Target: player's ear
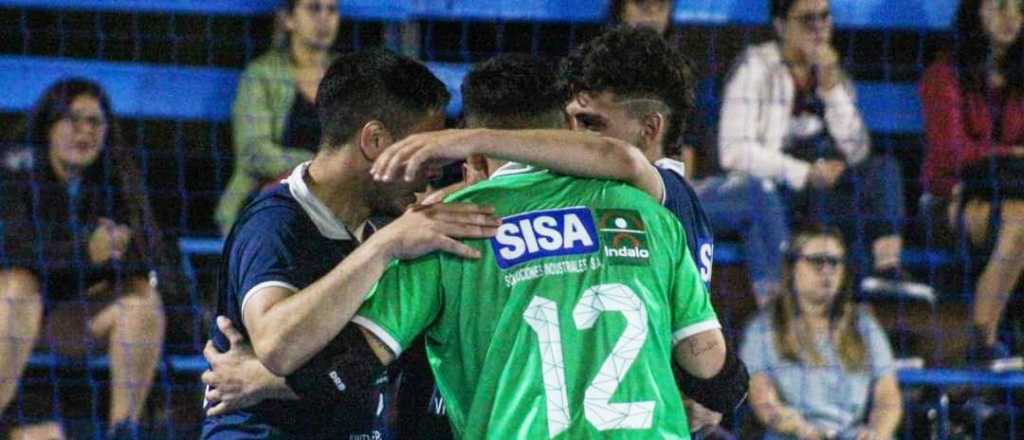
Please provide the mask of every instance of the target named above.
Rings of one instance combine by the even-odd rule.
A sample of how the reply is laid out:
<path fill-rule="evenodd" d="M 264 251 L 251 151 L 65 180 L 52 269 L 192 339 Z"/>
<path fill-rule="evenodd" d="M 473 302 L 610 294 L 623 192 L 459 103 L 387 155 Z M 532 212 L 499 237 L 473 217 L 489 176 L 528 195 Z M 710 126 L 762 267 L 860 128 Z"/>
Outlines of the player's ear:
<path fill-rule="evenodd" d="M 489 174 L 488 166 L 485 158 L 480 155 L 470 155 L 466 160 L 464 167 L 464 181 L 470 185 L 488 178 Z"/>
<path fill-rule="evenodd" d="M 650 112 L 643 116 L 640 121 L 641 125 L 641 133 L 648 145 L 658 145 L 666 127 L 666 120 L 664 115 L 659 112 Z"/>
<path fill-rule="evenodd" d="M 371 120 L 364 125 L 360 130 L 358 135 L 357 144 L 366 158 L 371 161 L 375 160 L 384 150 L 395 141 L 388 129 L 379 121 L 375 120 Z"/>

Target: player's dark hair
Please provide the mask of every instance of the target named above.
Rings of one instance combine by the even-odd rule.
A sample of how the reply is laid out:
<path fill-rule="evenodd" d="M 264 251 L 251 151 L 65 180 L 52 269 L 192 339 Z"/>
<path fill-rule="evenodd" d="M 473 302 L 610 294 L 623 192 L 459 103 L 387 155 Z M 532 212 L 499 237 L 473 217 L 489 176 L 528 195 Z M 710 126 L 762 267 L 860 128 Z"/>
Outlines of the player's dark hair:
<path fill-rule="evenodd" d="M 967 92 L 982 93 L 987 89 L 987 70 L 992 51 L 991 43 L 983 25 L 980 10 L 982 0 L 961 0 L 954 25 L 955 32 L 954 51 L 962 89 Z M 1024 93 L 1024 31 L 1021 31 L 1006 52 L 1005 56 L 995 67 L 1006 76 L 1008 90 L 1018 94 Z"/>
<path fill-rule="evenodd" d="M 786 19 L 791 9 L 800 0 L 769 0 L 769 8 L 770 16 L 774 19 Z"/>
<path fill-rule="evenodd" d="M 366 123 L 373 120 L 381 121 L 396 139 L 402 137 L 410 131 L 416 123 L 431 112 L 442 111 L 451 97 L 443 83 L 438 79 L 423 65 L 412 59 L 381 49 L 368 49 L 340 56 L 330 66 L 321 82 L 317 93 L 316 104 L 322 130 L 321 148 L 337 148 L 346 143 Z"/>
<path fill-rule="evenodd" d="M 562 128 L 565 122 L 563 107 L 567 97 L 559 84 L 557 64 L 550 60 L 523 54 L 501 54 L 474 66 L 467 75 L 461 86 L 464 111 L 468 125 L 507 129 L 526 128 Z"/>
<path fill-rule="evenodd" d="M 681 142 L 687 116 L 694 109 L 694 89 L 695 79 L 691 60 L 652 29 L 625 26 L 616 26 L 581 46 L 567 57 L 563 64 L 562 77 L 571 96 L 582 92 L 600 93 L 613 92 L 619 101 L 642 99 L 658 102 L 667 107 L 667 125 L 663 141 L 666 152 L 675 149 Z M 649 106 L 630 106 L 632 115 L 639 117 L 641 112 L 650 111 Z"/>

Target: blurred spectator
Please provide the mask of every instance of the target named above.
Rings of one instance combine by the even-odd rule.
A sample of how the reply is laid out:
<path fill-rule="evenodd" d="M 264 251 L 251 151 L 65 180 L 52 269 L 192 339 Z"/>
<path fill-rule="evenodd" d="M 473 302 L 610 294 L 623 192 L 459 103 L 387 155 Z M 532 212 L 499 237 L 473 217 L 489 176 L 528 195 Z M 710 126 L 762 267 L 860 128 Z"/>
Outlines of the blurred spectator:
<path fill-rule="evenodd" d="M 235 168 L 215 212 L 215 219 L 224 235 L 229 231 L 239 211 L 255 194 L 261 186 L 283 177 L 300 163 L 309 160 L 317 149 L 320 141 L 320 125 L 315 105 L 316 91 L 327 67 L 334 58 L 331 51 L 338 32 L 340 17 L 336 0 L 288 0 L 278 16 L 287 36 L 275 47 L 252 62 L 242 74 L 232 112 L 233 135 L 235 151 Z"/>
<path fill-rule="evenodd" d="M 21 169 L 4 168 L 0 174 L 0 201 L 3 231 L 0 259 L 0 385 L 0 408 L 6 408 L 14 401 L 18 380 L 36 343 L 63 355 L 79 357 L 93 354 L 93 347 L 106 347 L 111 362 L 109 430 L 118 438 L 133 435 L 151 387 L 164 340 L 165 318 L 154 269 L 161 267 L 161 240 L 131 152 L 122 145 L 117 123 L 113 118 L 108 97 L 99 86 L 86 80 L 70 79 L 56 83 L 45 92 L 33 110 L 24 133 L 16 138 L 32 150 L 32 159 Z M 53 438 L 64 438 L 57 421 L 26 428 Z M 56 410 L 41 417 L 59 417 Z"/>
<path fill-rule="evenodd" d="M 885 334 L 870 312 L 852 301 L 845 264 L 845 251 L 839 230 L 816 227 L 797 232 L 793 241 L 792 265 L 786 281 L 787 288 L 767 309 L 756 316 L 745 332 L 740 352 L 751 374 L 750 403 L 757 420 L 768 429 L 765 438 L 838 439 L 887 439 L 892 437 L 901 419 L 902 408 L 891 348 Z"/>
<path fill-rule="evenodd" d="M 902 227 L 904 216 L 903 184 L 898 164 L 891 155 L 871 155 L 868 134 L 856 105 L 852 84 L 839 66 L 837 53 L 831 44 L 832 24 L 829 0 L 770 0 L 770 10 L 776 39 L 750 48 L 741 55 L 725 88 L 719 131 L 719 157 L 722 167 L 734 174 L 744 174 L 784 185 L 783 194 L 793 213 L 807 215 L 807 219 L 797 218 L 796 224 L 806 220 L 839 225 L 850 238 L 856 278 L 863 278 L 860 289 L 865 293 L 903 294 L 930 298 L 934 294 L 929 286 L 907 281 L 901 269 Z M 866 243 L 870 243 L 873 266 L 869 261 Z"/>
<path fill-rule="evenodd" d="M 955 50 L 941 55 L 924 73 L 920 91 L 923 105 L 928 148 L 923 171 L 924 188 L 931 194 L 949 200 L 950 224 L 965 233 L 971 244 L 986 250 L 991 255 L 977 283 L 972 317 L 981 351 L 973 353 L 983 359 L 990 360 L 1007 354 L 997 343 L 999 323 L 1011 293 L 1017 285 L 1024 267 L 1024 115 L 1024 40 L 1021 36 L 1022 4 L 1021 0 L 963 0 L 960 5 L 955 24 L 956 40 Z"/>
<path fill-rule="evenodd" d="M 672 149 L 666 148 L 666 155 L 674 158 L 681 157 L 685 165 L 686 177 L 692 182 L 716 234 L 737 234 L 742 238 L 745 260 L 752 282 L 753 291 L 759 307 L 764 306 L 778 290 L 788 233 L 783 205 L 773 187 L 759 180 L 745 175 L 715 176 L 699 179 L 695 175 L 697 156 L 693 142 L 700 142 L 708 138 L 694 116 L 688 119 L 681 151 L 677 148 L 678 143 L 672 143 Z M 614 0 L 611 5 L 612 22 L 651 28 L 670 39 L 673 32 L 671 20 L 674 4 L 671 0 Z"/>
<path fill-rule="evenodd" d="M 673 0 L 611 0 L 609 17 L 612 25 L 625 24 L 650 28 L 666 37 L 672 33 L 672 14 L 675 6 Z"/>

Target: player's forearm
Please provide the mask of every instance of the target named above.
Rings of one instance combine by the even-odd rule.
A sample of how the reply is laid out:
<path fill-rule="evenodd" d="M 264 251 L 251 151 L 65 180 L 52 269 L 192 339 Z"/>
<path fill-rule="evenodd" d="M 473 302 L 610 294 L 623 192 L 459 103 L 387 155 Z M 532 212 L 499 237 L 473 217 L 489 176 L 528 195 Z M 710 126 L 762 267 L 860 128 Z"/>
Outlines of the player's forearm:
<path fill-rule="evenodd" d="M 370 240 L 363 244 L 326 275 L 306 288 L 275 305 L 262 321 L 272 323 L 274 328 L 264 332 L 267 338 L 264 344 L 253 343 L 261 360 L 275 375 L 285 376 L 293 372 L 326 346 L 352 318 L 375 283 L 379 280 L 391 258 L 384 244 Z"/>
<path fill-rule="evenodd" d="M 547 129 L 543 130 L 497 130 L 484 132 L 485 141 L 480 144 L 479 152 L 486 156 L 504 160 L 530 164 L 566 175 L 622 181 L 638 188 L 659 199 L 663 190 L 658 172 L 639 149 L 625 142 L 613 138 L 587 133 L 564 130 Z"/>

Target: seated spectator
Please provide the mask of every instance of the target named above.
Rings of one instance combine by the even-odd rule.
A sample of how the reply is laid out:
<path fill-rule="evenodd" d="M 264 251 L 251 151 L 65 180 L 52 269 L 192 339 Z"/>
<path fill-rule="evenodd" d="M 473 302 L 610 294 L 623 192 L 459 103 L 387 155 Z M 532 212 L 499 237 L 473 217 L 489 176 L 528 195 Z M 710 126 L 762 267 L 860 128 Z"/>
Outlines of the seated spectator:
<path fill-rule="evenodd" d="M 978 350 L 972 353 L 981 360 L 992 360 L 1008 354 L 997 342 L 998 328 L 1009 298 L 1024 271 L 1024 143 L 1024 39 L 1021 35 L 1022 15 L 1020 0 L 965 0 L 960 3 L 955 25 L 957 48 L 939 56 L 924 73 L 920 90 L 923 106 L 928 149 L 922 174 L 925 191 L 949 201 L 950 225 L 964 233 L 971 244 L 986 250 L 990 255 L 977 283 L 972 315 Z"/>
<path fill-rule="evenodd" d="M 337 36 L 340 18 L 336 0 L 287 0 L 279 17 L 285 31 L 284 41 L 253 61 L 242 74 L 232 111 L 232 119 L 235 159 L 233 173 L 216 208 L 215 219 L 224 235 L 229 231 L 238 213 L 262 186 L 282 178 L 300 163 L 310 159 L 319 146 L 320 125 L 315 106 L 316 91 L 320 81 L 334 57 L 330 50 Z"/>
<path fill-rule="evenodd" d="M 0 379 L 0 409 L 21 405 L 15 398 L 19 379 L 36 344 L 55 352 L 76 357 L 91 355 L 94 347 L 105 347 L 110 359 L 110 391 L 109 430 L 112 438 L 133 438 L 153 380 L 164 339 L 165 319 L 154 270 L 162 266 L 159 234 L 130 151 L 122 145 L 108 97 L 98 85 L 78 78 L 57 82 L 46 91 L 33 110 L 24 133 L 15 139 L 32 149 L 32 158 L 23 169 L 4 168 L 0 173 L 0 196 L 2 235 L 0 250 Z M 64 438 L 59 422 L 48 422 L 14 431 L 12 438 L 31 432 L 48 438 Z M 57 412 L 42 417 L 56 417 Z"/>
<path fill-rule="evenodd" d="M 832 24 L 829 0 L 770 0 L 770 11 L 776 39 L 748 48 L 740 57 L 725 87 L 719 127 L 719 159 L 723 168 L 735 175 L 747 175 L 783 186 L 782 193 L 792 213 L 809 216 L 790 220 L 796 223 L 811 221 L 838 225 L 851 240 L 853 272 L 861 282 L 861 292 L 931 297 L 933 293 L 929 286 L 908 281 L 901 270 L 902 226 L 904 219 L 904 201 L 902 179 L 897 161 L 890 155 L 872 155 L 866 128 L 856 105 L 853 86 L 839 65 L 837 53 L 831 44 Z M 866 249 L 869 242 L 871 259 Z"/>
<path fill-rule="evenodd" d="M 807 439 L 890 439 L 900 423 L 902 407 L 890 345 L 885 334 L 869 310 L 852 302 L 845 265 L 845 250 L 841 236 L 837 229 L 816 227 L 803 230 L 794 235 L 791 269 L 787 277 L 787 288 L 768 308 L 756 316 L 744 333 L 740 354 L 751 374 L 749 401 L 756 419 L 767 428 L 766 439 L 792 438 Z"/>
<path fill-rule="evenodd" d="M 784 210 L 781 200 L 773 188 L 757 179 L 742 175 L 716 176 L 698 179 L 695 173 L 697 165 L 696 143 L 707 139 L 700 124 L 692 117 L 687 123 L 681 150 L 678 143 L 670 143 L 671 149 L 666 148 L 666 155 L 671 158 L 682 158 L 685 165 L 686 176 L 693 184 L 716 235 L 735 234 L 742 238 L 745 260 L 752 282 L 752 289 L 759 307 L 764 306 L 778 290 L 788 233 Z M 651 28 L 670 39 L 673 32 L 671 20 L 674 4 L 671 0 L 616 0 L 611 3 L 612 22 Z"/>

